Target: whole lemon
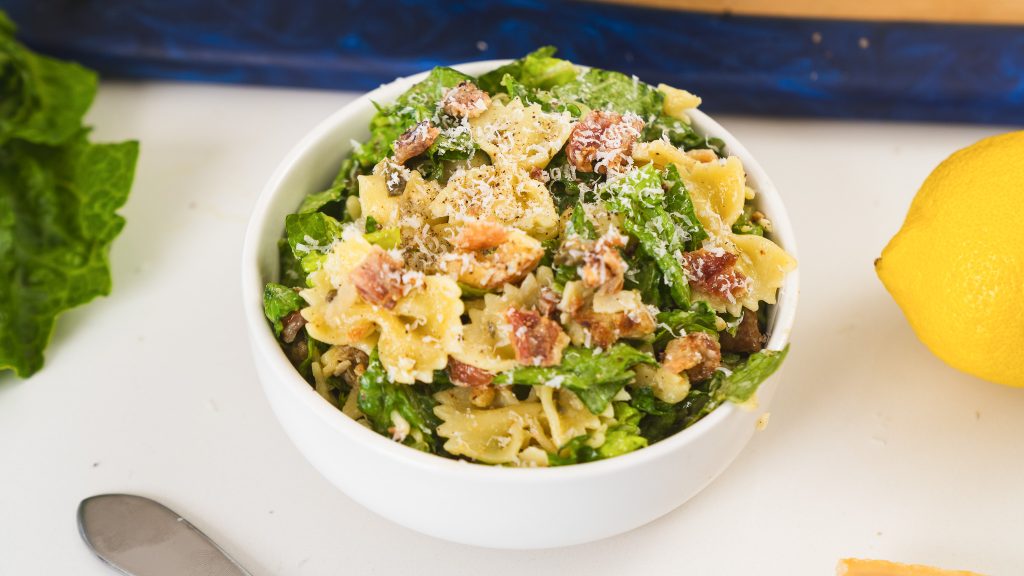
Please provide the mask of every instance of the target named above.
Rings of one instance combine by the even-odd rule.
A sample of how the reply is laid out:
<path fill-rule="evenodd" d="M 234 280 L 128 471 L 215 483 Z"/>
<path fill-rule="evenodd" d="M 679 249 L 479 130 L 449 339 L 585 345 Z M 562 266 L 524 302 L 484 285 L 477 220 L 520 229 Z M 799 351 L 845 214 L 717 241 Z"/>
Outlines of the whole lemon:
<path fill-rule="evenodd" d="M 953 367 L 986 380 L 1012 386 L 1024 386 L 1024 131 L 984 139 L 950 156 L 931 173 L 915 196 L 903 225 L 875 262 L 876 272 L 906 316 L 917 336 L 934 354 Z"/>

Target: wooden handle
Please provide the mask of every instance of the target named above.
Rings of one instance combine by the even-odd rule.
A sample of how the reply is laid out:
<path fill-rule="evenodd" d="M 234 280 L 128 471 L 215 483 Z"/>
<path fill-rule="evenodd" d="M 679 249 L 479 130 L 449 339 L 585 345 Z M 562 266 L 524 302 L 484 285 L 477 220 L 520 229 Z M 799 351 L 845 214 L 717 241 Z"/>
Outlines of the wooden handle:
<path fill-rule="evenodd" d="M 669 9 L 756 16 L 804 18 L 938 22 L 947 23 L 976 23 L 1002 25 L 1024 25 L 1024 2 L 1017 0 L 987 0 L 980 2 L 968 0 L 858 0 L 854 2 L 842 0 L 593 0 L 602 2 Z"/>

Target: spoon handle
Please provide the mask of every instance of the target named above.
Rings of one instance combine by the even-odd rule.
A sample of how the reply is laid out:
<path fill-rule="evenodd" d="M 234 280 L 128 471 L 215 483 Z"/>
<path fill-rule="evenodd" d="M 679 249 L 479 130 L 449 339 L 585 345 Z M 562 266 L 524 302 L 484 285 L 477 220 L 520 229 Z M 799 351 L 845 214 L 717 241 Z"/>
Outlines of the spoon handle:
<path fill-rule="evenodd" d="M 79 530 L 88 547 L 106 563 L 126 576 L 252 576 L 197 528 L 173 511 L 159 503 L 144 497 L 122 494 L 108 494 L 90 497 L 80 503 L 77 514 Z"/>

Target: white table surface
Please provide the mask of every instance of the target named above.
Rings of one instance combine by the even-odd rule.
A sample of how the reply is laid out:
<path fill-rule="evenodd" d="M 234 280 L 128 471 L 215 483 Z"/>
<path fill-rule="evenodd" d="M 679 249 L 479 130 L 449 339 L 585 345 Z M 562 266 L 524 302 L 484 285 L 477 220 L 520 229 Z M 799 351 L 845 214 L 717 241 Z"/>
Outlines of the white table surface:
<path fill-rule="evenodd" d="M 44 370 L 27 382 L 0 375 L 0 575 L 111 575 L 80 543 L 73 516 L 79 500 L 95 493 L 130 492 L 158 498 L 205 530 L 256 575 L 402 574 L 475 575 L 566 574 L 831 575 L 838 557 L 857 556 L 921 562 L 1010 576 L 1024 571 L 1024 392 L 985 383 L 947 368 L 921 345 L 873 273 L 872 262 L 900 223 L 911 198 L 930 169 L 954 150 L 1001 129 L 989 127 L 724 117 L 720 119 L 760 160 L 783 193 L 799 237 L 802 295 L 786 376 L 773 404 L 770 425 L 715 483 L 680 509 L 639 530 L 597 543 L 559 550 L 508 552 L 460 546 L 420 535 L 373 515 L 327 483 L 295 450 L 275 420 L 253 374 L 239 299 L 239 255 L 249 210 L 278 161 L 315 124 L 354 97 L 346 93 L 159 83 L 106 83 L 89 115 L 98 140 L 137 138 L 142 144 L 135 187 L 123 213 L 129 222 L 113 248 L 114 294 L 61 317 Z"/>

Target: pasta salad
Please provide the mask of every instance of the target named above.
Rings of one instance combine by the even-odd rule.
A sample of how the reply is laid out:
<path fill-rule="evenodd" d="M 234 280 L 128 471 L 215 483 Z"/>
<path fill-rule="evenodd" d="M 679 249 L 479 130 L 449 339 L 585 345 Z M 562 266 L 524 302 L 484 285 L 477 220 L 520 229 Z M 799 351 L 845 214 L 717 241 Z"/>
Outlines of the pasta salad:
<path fill-rule="evenodd" d="M 289 360 L 324 399 L 369 428 L 413 448 L 447 457 L 494 465 L 529 467 L 575 464 L 613 457 L 643 448 L 694 424 L 724 402 L 751 403 L 758 387 L 782 363 L 787 351 L 766 351 L 767 311 L 795 260 L 771 240 L 771 218 L 757 210 L 742 164 L 718 139 L 694 132 L 687 115 L 701 100 L 689 92 L 663 85 L 655 87 L 615 71 L 579 68 L 546 47 L 476 78 L 440 66 L 391 104 L 377 106 L 368 140 L 355 146 L 329 189 L 309 195 L 285 223 L 279 282 L 265 286 L 264 311 Z"/>

